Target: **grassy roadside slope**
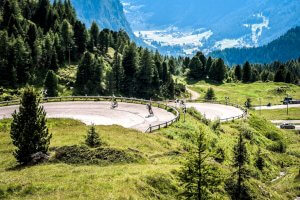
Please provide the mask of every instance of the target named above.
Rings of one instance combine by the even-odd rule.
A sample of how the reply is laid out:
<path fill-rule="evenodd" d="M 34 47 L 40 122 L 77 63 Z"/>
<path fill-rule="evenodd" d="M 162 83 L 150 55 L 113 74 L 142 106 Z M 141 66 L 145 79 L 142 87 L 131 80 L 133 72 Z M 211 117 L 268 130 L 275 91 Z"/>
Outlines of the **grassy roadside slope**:
<path fill-rule="evenodd" d="M 208 88 L 211 87 L 215 90 L 217 100 L 225 100 L 225 97 L 229 97 L 231 102 L 237 103 L 243 105 L 247 98 L 251 98 L 254 105 L 259 105 L 260 103 L 259 97 L 263 105 L 270 103 L 275 104 L 283 104 L 281 102 L 288 93 L 291 96 L 296 99 L 300 99 L 300 87 L 292 84 L 280 83 L 268 82 L 266 83 L 262 82 L 258 82 L 246 84 L 242 83 L 230 83 L 218 84 L 208 83 L 204 81 L 200 81 L 192 84 L 190 88 L 198 93 L 202 96 L 199 98 L 203 98 Z"/>
<path fill-rule="evenodd" d="M 300 136 L 293 132 L 281 131 L 268 122 L 254 115 L 247 120 L 241 120 L 224 124 L 215 131 L 192 116 L 188 114 L 185 122 L 181 120 L 168 128 L 152 134 L 146 134 L 116 126 L 96 126 L 106 147 L 114 148 L 126 151 L 133 151 L 140 155 L 143 159 L 137 162 L 127 163 L 118 163 L 106 165 L 72 164 L 67 164 L 63 162 L 51 162 L 24 168 L 15 168 L 16 162 L 12 155 L 13 147 L 9 134 L 9 128 L 10 120 L 0 120 L 0 198 L 17 199 L 169 199 L 177 199 L 180 187 L 176 178 L 176 171 L 182 166 L 183 156 L 193 146 L 197 132 L 202 131 L 206 133 L 212 157 L 210 162 L 221 170 L 223 181 L 233 174 L 232 162 L 233 154 L 232 150 L 240 132 L 247 132 L 247 146 L 250 157 L 249 169 L 251 178 L 249 183 L 254 199 L 291 199 L 300 195 L 299 181 L 298 177 L 300 160 Z M 53 136 L 51 144 L 52 158 L 54 154 L 53 149 L 64 146 L 83 145 L 85 135 L 88 127 L 77 121 L 65 119 L 49 119 L 48 125 Z M 270 138 L 274 135 L 279 135 L 287 145 L 285 154 L 270 150 L 278 142 Z M 259 171 L 254 165 L 258 148 L 260 147 L 267 165 L 263 171 Z M 225 160 L 221 163 L 214 160 L 215 150 L 221 147 L 225 153 Z M 224 187 L 224 182 L 215 195 L 217 199 L 229 199 Z M 282 171 L 287 174 L 281 178 L 272 182 Z"/>
<path fill-rule="evenodd" d="M 97 126 L 96 128 L 106 146 L 123 150 L 128 150 L 128 148 L 141 154 L 147 160 L 139 162 L 124 164 L 114 164 L 106 166 L 90 165 L 71 165 L 64 163 L 46 163 L 21 169 L 14 169 L 16 162 L 12 154 L 13 148 L 9 135 L 9 120 L 2 120 L 0 126 L 0 197 L 19 199 L 131 199 L 140 199 L 145 197 L 145 199 L 151 199 L 148 193 L 151 193 L 156 198 L 163 196 L 167 199 L 169 194 L 154 193 L 151 184 L 162 177 L 162 181 L 168 182 L 173 180 L 172 170 L 178 169 L 179 165 L 173 158 L 172 150 L 180 150 L 178 142 L 169 140 L 162 136 L 157 134 L 146 134 L 116 126 Z M 77 121 L 65 119 L 57 120 L 52 119 L 48 121 L 48 125 L 53 136 L 51 143 L 51 148 L 56 147 L 78 145 L 83 145 L 86 132 L 88 127 Z M 177 190 L 170 186 L 167 190 Z"/>
<path fill-rule="evenodd" d="M 251 112 L 255 113 L 258 115 L 260 115 L 269 120 L 300 120 L 300 108 L 289 108 L 289 113 L 287 116 L 287 111 L 286 109 L 282 109 L 266 110 L 251 110 Z"/>

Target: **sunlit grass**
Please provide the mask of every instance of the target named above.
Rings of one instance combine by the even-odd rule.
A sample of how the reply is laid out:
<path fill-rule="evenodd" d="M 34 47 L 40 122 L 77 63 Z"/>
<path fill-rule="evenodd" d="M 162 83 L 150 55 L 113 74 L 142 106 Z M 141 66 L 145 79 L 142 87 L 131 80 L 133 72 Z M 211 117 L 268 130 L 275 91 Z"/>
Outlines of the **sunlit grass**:
<path fill-rule="evenodd" d="M 287 94 L 295 99 L 300 99 L 300 87 L 296 85 L 292 84 L 280 83 L 269 82 L 265 83 L 261 82 L 249 83 L 250 84 L 238 83 L 234 83 L 214 84 L 206 83 L 205 81 L 201 81 L 191 85 L 190 88 L 194 90 L 200 94 L 202 99 L 204 97 L 205 93 L 209 87 L 212 87 L 215 91 L 216 96 L 218 100 L 225 100 L 225 97 L 229 97 L 231 102 L 237 103 L 243 105 L 247 98 L 251 98 L 253 105 L 260 105 L 260 100 L 263 105 L 270 103 L 275 104 L 282 104 L 282 100 L 287 96 Z M 280 88 L 285 88 L 284 91 L 278 92 L 277 89 Z"/>
<path fill-rule="evenodd" d="M 254 115 L 247 120 L 238 120 L 220 125 L 221 129 L 217 134 L 208 126 L 201 123 L 187 113 L 185 123 L 183 119 L 166 129 L 161 130 L 151 134 L 147 134 L 117 126 L 96 126 L 96 130 L 100 135 L 105 147 L 126 150 L 130 149 L 139 153 L 144 158 L 145 162 L 114 164 L 104 166 L 83 164 L 71 165 L 53 162 L 17 169 L 13 169 L 17 164 L 12 154 L 14 149 L 9 134 L 10 120 L 0 120 L 0 197 L 12 199 L 176 199 L 180 188 L 175 172 L 181 168 L 187 149 L 194 145 L 197 132 L 205 132 L 208 142 L 209 149 L 212 156 L 216 148 L 223 148 L 225 152 L 225 161 L 221 163 L 215 163 L 222 171 L 222 178 L 230 177 L 233 172 L 232 162 L 233 156 L 233 147 L 236 143 L 240 131 L 248 129 L 253 133 L 253 138 L 247 141 L 247 148 L 250 155 L 250 161 L 249 168 L 253 177 L 255 175 L 256 179 L 251 178 L 252 190 L 261 199 L 266 197 L 258 186 L 263 187 L 265 191 L 275 199 L 290 199 L 297 195 L 297 177 L 300 158 L 300 136 L 294 132 L 280 130 L 270 123 Z M 63 119 L 48 119 L 48 126 L 53 136 L 50 147 L 56 147 L 76 145 L 84 145 L 85 134 L 89 127 L 75 120 Z M 274 143 L 265 136 L 273 131 L 278 134 L 288 143 L 287 153 L 282 154 L 269 151 L 268 146 Z M 258 171 L 254 166 L 257 151 L 260 147 L 268 165 L 263 172 Z M 280 171 L 287 171 L 286 176 L 271 184 L 270 181 L 278 176 Z M 218 195 L 224 199 L 230 199 L 225 192 L 219 191 Z M 282 161 L 285 165 L 281 169 Z"/>
<path fill-rule="evenodd" d="M 300 108 L 289 108 L 288 115 L 287 113 L 287 109 L 283 109 L 267 110 L 254 110 L 250 112 L 252 112 L 262 116 L 269 120 L 300 120 Z"/>

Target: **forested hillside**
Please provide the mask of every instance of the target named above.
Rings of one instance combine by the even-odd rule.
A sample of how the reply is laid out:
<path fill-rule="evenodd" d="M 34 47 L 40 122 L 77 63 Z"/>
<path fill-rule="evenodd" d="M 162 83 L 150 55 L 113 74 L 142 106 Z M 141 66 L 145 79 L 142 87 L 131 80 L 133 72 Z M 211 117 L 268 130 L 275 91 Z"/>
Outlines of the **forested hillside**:
<path fill-rule="evenodd" d="M 62 1 L 54 1 L 52 5 L 49 0 L 29 1 L 5 0 L 0 2 L 0 86 L 6 88 L 17 89 L 29 84 L 39 87 L 43 86 L 45 77 L 49 70 L 54 71 L 54 77 L 48 80 L 46 89 L 51 89 L 51 81 L 55 84 L 56 74 L 62 70 L 68 71 L 71 67 L 76 74 L 73 81 L 65 81 L 65 77 L 58 77 L 59 87 L 53 86 L 59 88 L 63 87 L 77 95 L 106 95 L 111 94 L 149 98 L 174 98 L 176 87 L 172 77 L 175 72 L 174 67 L 177 60 L 173 58 L 164 57 L 159 54 L 136 46 L 129 38 L 126 32 L 121 30 L 117 32 L 106 29 L 101 30 L 94 21 L 88 30 L 85 25 L 77 19 L 75 11 L 71 4 L 70 0 Z"/>
<path fill-rule="evenodd" d="M 231 67 L 226 66 L 222 58 L 214 59 L 211 57 L 206 58 L 202 53 L 198 52 L 192 59 L 186 57 L 183 62 L 184 68 L 185 73 L 189 79 L 194 81 L 201 80 L 206 80 L 220 83 L 227 82 L 242 82 L 247 83 L 259 81 L 266 82 L 272 81 L 277 82 L 282 82 L 298 84 L 300 75 L 300 60 L 291 60 L 284 63 L 278 61 L 268 64 L 252 64 L 247 61 L 244 64 Z"/>
<path fill-rule="evenodd" d="M 160 99 L 171 99 L 185 92 L 185 86 L 177 82 L 174 76 L 186 76 L 190 79 L 197 80 L 207 80 L 221 83 L 239 81 L 247 82 L 264 81 L 269 81 L 293 83 L 298 83 L 300 75 L 300 67 L 299 60 L 291 60 L 285 63 L 275 62 L 268 65 L 252 64 L 246 61 L 243 68 L 239 65 L 233 68 L 228 67 L 222 58 L 215 59 L 211 57 L 206 57 L 199 51 L 193 58 L 185 57 L 176 58 L 162 55 L 158 52 L 154 52 L 138 46 L 132 42 L 125 31 L 114 31 L 107 29 L 102 29 L 94 21 L 89 29 L 77 17 L 70 0 L 49 2 L 49 0 L 29 1 L 6 0 L 0 2 L 0 78 L 1 100 L 9 100 L 19 95 L 19 90 L 27 84 L 33 85 L 42 90 L 46 96 L 69 95 L 119 95 L 133 97 Z M 299 41 L 297 37 L 300 28 L 297 27 L 278 40 L 260 49 L 273 48 L 274 52 L 280 51 L 282 56 L 296 54 L 299 50 Z M 296 45 L 293 52 L 283 51 L 285 45 Z M 222 52 L 233 51 L 241 52 L 248 51 L 256 52 L 255 49 L 226 50 Z M 240 59 L 252 61 L 252 57 L 238 55 Z M 269 57 L 262 52 L 257 52 L 257 56 Z"/>
<path fill-rule="evenodd" d="M 248 61 L 252 63 L 270 63 L 274 61 L 278 61 L 285 62 L 292 59 L 298 59 L 300 56 L 300 28 L 298 25 L 297 27 L 290 29 L 287 33 L 275 40 L 264 46 L 255 48 L 231 48 L 220 51 L 216 51 L 209 54 L 213 57 L 223 58 L 226 63 L 231 65 L 236 64 L 240 64 L 244 63 Z"/>

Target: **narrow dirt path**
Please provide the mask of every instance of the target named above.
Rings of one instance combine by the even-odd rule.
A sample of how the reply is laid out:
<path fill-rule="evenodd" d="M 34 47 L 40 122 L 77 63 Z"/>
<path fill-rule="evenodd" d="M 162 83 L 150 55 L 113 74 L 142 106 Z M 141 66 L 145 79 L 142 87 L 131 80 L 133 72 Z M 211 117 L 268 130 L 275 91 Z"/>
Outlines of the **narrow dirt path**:
<path fill-rule="evenodd" d="M 188 88 L 187 87 L 187 91 L 191 94 L 190 100 L 196 100 L 200 98 L 200 94 L 199 93 Z"/>

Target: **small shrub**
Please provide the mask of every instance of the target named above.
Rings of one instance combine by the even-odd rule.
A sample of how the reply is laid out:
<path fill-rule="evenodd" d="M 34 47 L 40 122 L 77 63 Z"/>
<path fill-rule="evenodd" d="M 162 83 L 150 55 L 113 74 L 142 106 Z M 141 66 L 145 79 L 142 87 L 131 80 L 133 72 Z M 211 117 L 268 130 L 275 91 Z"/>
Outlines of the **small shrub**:
<path fill-rule="evenodd" d="M 225 152 L 220 146 L 216 151 L 216 155 L 215 153 L 214 158 L 217 162 L 222 163 L 224 162 L 225 158 Z"/>
<path fill-rule="evenodd" d="M 252 131 L 248 129 L 244 129 L 243 132 L 243 136 L 247 139 L 251 141 L 252 141 L 253 137 L 253 132 Z"/>
<path fill-rule="evenodd" d="M 249 98 L 248 97 L 245 103 L 245 107 L 249 109 L 252 107 L 252 100 Z"/>
<path fill-rule="evenodd" d="M 146 179 L 146 183 L 150 186 L 155 190 L 157 194 L 161 194 L 166 195 L 170 194 L 174 193 L 173 194 L 178 192 L 178 189 L 174 183 L 174 181 L 172 181 L 171 177 L 167 176 L 165 175 L 167 174 L 156 174 L 152 176 L 147 176 Z"/>
<path fill-rule="evenodd" d="M 212 150 L 213 149 L 217 146 L 217 142 L 218 142 L 216 138 L 213 138 L 210 143 L 211 145 Z"/>
<path fill-rule="evenodd" d="M 195 118 L 201 121 L 203 117 L 201 113 L 197 111 L 194 107 L 190 107 L 192 108 L 187 108 L 187 113 L 194 117 Z"/>
<path fill-rule="evenodd" d="M 212 124 L 211 126 L 212 130 L 217 131 L 219 131 L 221 127 L 221 123 L 219 118 L 218 120 L 215 120 Z"/>
<path fill-rule="evenodd" d="M 69 164 L 91 164 L 106 165 L 116 163 L 128 163 L 137 162 L 137 161 L 142 159 L 142 156 L 139 154 L 111 148 L 101 148 L 91 149 L 86 146 L 79 146 L 73 145 L 75 146 L 65 146 L 57 148 L 55 150 L 54 162 L 61 162 Z"/>
<path fill-rule="evenodd" d="M 267 138 L 273 141 L 276 141 L 281 140 L 281 137 L 278 133 L 278 132 L 273 131 L 266 134 L 266 136 Z"/>
<path fill-rule="evenodd" d="M 273 143 L 273 144 L 268 147 L 268 149 L 274 152 L 283 153 L 287 152 L 286 151 L 287 146 L 286 145 L 282 140 L 280 140 Z"/>
<path fill-rule="evenodd" d="M 216 99 L 214 90 L 212 89 L 214 88 L 209 88 L 206 93 L 204 99 L 205 97 L 205 100 L 211 101 Z"/>
<path fill-rule="evenodd" d="M 96 131 L 94 126 L 92 126 L 88 131 L 86 139 L 86 141 L 85 141 L 88 146 L 91 147 L 99 147 L 101 145 L 101 141 L 99 137 L 99 135 Z"/>
<path fill-rule="evenodd" d="M 261 154 L 261 149 L 259 149 L 257 154 L 257 158 L 255 162 L 255 166 L 260 170 L 262 171 L 265 166 L 265 161 Z"/>
<path fill-rule="evenodd" d="M 212 122 L 208 119 L 204 117 L 206 116 L 204 116 L 193 107 L 187 109 L 187 113 L 189 114 L 196 119 L 202 122 L 206 125 L 208 125 Z"/>

